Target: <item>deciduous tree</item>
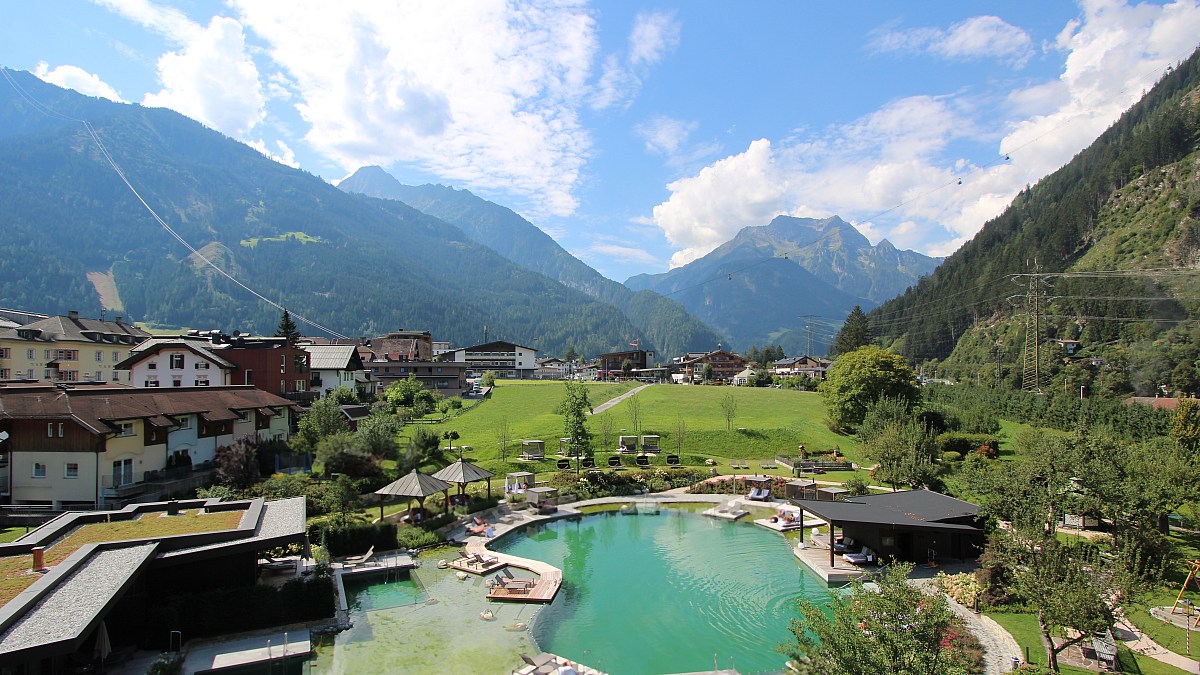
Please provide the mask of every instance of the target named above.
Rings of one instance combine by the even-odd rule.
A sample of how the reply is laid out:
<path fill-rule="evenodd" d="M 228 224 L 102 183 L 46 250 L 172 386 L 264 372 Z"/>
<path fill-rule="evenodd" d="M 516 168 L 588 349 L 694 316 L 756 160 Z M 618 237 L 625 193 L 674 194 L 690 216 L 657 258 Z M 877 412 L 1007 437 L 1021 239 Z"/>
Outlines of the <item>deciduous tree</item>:
<path fill-rule="evenodd" d="M 737 401 L 732 393 L 728 392 L 720 399 L 720 407 L 723 415 L 727 423 L 727 431 L 732 431 L 734 421 L 737 411 Z"/>
<path fill-rule="evenodd" d="M 564 437 L 569 438 L 569 454 L 578 457 L 592 457 L 591 434 L 586 425 L 586 416 L 591 411 L 591 407 L 586 386 L 581 383 L 570 381 L 565 381 L 565 395 L 558 407 L 558 412 L 564 416 Z"/>
<path fill-rule="evenodd" d="M 829 369 L 827 379 L 817 388 L 824 400 L 830 422 L 839 429 L 854 429 L 861 423 L 870 404 L 882 397 L 891 397 L 910 402 L 917 400 L 919 393 L 915 380 L 915 374 L 901 356 L 878 347 L 868 346 L 840 356 Z"/>

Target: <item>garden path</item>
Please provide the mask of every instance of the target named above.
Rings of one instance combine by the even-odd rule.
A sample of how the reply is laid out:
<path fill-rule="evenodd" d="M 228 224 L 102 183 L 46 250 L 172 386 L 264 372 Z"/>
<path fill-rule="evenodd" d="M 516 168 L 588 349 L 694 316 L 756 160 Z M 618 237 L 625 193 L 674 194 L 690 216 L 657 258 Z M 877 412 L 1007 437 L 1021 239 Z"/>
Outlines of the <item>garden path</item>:
<path fill-rule="evenodd" d="M 602 413 L 613 406 L 618 404 L 622 401 L 653 385 L 654 384 L 646 384 L 635 388 L 599 405 L 595 406 L 589 414 L 593 415 Z"/>

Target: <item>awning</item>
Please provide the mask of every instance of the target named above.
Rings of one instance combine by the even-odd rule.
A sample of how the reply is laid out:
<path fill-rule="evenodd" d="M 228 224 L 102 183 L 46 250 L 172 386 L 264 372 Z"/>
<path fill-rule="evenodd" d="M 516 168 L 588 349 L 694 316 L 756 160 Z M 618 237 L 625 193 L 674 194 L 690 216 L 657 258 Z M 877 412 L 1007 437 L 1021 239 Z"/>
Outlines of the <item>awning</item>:
<path fill-rule="evenodd" d="M 279 413 L 271 408 L 258 408 L 257 411 L 260 414 L 266 416 L 274 416 Z"/>

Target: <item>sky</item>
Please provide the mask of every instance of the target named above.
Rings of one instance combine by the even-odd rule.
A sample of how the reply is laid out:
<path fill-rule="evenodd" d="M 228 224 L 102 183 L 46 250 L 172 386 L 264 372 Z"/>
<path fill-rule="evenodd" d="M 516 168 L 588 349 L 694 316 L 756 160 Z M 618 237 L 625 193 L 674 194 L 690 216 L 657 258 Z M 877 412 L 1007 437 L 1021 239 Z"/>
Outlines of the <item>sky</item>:
<path fill-rule="evenodd" d="M 565 249 L 612 279 L 666 271 L 706 254 L 745 227 L 766 225 L 774 216 L 843 217 L 872 239 L 938 256 L 951 254 L 1008 204 L 1017 192 L 1068 162 L 1200 41 L 1200 0 L 1129 2 L 1107 0 L 1024 2 L 720 2 L 455 1 L 58 0 L 9 4 L 0 31 L 0 65 L 32 72 L 48 82 L 114 100 L 173 109 L 281 161 L 336 183 L 363 165 L 381 165 L 405 184 L 448 184 L 512 208 L 555 238 Z"/>

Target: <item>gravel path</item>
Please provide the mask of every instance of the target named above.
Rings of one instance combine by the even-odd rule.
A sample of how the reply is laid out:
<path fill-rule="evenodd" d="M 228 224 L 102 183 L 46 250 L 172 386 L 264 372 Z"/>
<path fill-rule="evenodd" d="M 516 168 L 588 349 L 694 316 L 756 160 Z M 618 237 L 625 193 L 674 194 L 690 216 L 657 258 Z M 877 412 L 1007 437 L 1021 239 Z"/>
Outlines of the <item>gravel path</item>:
<path fill-rule="evenodd" d="M 653 386 L 652 384 L 644 384 L 599 405 L 594 407 L 590 414 L 594 415 L 599 414 L 648 387 Z"/>
<path fill-rule="evenodd" d="M 968 629 L 977 637 L 984 648 L 985 675 L 998 675 L 1013 671 L 1014 656 L 1020 663 L 1022 656 L 1022 650 L 1011 634 L 992 619 L 982 614 L 977 614 L 946 596 L 950 608 L 958 616 L 963 619 Z M 913 582 L 932 592 L 939 592 L 931 579 L 920 579 Z"/>

